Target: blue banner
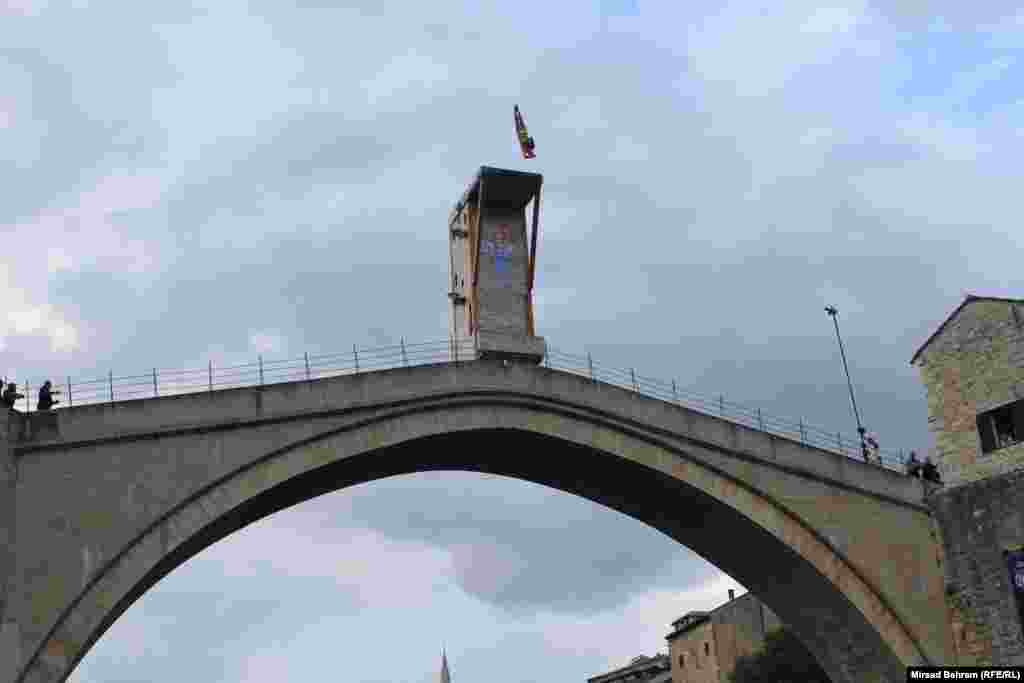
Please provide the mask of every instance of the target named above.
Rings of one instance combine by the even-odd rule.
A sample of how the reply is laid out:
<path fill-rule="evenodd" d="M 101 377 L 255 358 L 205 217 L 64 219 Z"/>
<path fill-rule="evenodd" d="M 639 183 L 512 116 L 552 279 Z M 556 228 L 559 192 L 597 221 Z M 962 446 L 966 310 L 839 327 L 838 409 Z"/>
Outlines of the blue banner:
<path fill-rule="evenodd" d="M 1016 600 L 1021 628 L 1024 633 L 1024 548 L 1018 548 L 1018 549 L 1006 551 L 1006 557 L 1010 581 Z"/>

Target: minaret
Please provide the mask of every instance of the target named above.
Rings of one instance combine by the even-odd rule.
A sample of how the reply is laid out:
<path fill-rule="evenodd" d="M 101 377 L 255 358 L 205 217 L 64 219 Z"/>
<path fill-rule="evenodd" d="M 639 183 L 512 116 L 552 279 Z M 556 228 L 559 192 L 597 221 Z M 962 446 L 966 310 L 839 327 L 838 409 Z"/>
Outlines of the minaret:
<path fill-rule="evenodd" d="M 459 353 L 475 358 L 494 358 L 538 363 L 543 359 L 545 347 L 543 338 L 535 336 L 532 292 L 534 283 L 540 196 L 542 175 L 483 166 L 449 215 L 450 264 L 451 336 L 459 343 Z M 532 203 L 531 233 L 527 234 L 527 207 Z"/>
<path fill-rule="evenodd" d="M 442 653 L 442 666 L 440 674 L 440 683 L 450 683 L 450 677 L 448 665 L 444 651 Z"/>

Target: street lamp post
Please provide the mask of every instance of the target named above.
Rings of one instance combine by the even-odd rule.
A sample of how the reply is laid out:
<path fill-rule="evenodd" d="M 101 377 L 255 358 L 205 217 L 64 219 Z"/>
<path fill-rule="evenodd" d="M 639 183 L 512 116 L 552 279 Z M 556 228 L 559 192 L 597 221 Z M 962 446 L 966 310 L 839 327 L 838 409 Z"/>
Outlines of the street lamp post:
<path fill-rule="evenodd" d="M 828 306 L 824 309 L 828 315 L 832 317 L 835 327 L 838 342 L 844 367 L 848 382 L 848 386 L 852 405 L 857 425 L 857 431 L 859 435 L 862 453 L 865 462 L 869 462 L 868 450 L 865 438 L 865 429 L 862 425 L 855 399 L 846 358 L 839 331 L 837 318 L 838 310 L 834 307 Z"/>

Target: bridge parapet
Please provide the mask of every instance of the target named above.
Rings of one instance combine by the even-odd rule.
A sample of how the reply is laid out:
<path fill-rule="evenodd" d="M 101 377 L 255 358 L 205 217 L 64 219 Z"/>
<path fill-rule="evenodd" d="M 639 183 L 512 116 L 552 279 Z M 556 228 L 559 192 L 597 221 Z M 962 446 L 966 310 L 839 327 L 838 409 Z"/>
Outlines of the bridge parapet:
<path fill-rule="evenodd" d="M 616 419 L 623 415 L 644 416 L 637 428 L 660 431 L 671 438 L 681 438 L 751 460 L 766 460 L 775 466 L 905 504 L 921 506 L 924 490 L 920 480 L 787 438 L 576 374 L 543 367 L 481 360 L 464 363 L 444 363 L 392 369 L 313 380 L 75 407 L 17 416 L 26 426 L 14 449 L 20 455 L 105 441 L 144 438 L 177 431 L 224 430 L 247 425 L 344 413 L 355 416 L 410 406 L 426 400 L 456 400 L 475 393 L 487 393 L 506 401 L 547 399 L 578 405 Z"/>
<path fill-rule="evenodd" d="M 112 372 L 99 379 L 71 381 L 60 387 L 65 393 L 68 407 L 188 394 L 210 393 L 226 389 L 335 377 L 371 371 L 453 362 L 467 362 L 478 356 L 474 340 L 453 338 L 411 344 L 402 339 L 399 344 L 372 348 L 354 348 L 347 352 L 266 361 L 260 356 L 257 362 L 216 368 L 211 364 L 202 369 L 153 371 L 149 373 L 115 377 Z M 540 338 L 533 338 L 538 347 L 525 354 L 543 354 L 543 365 L 629 390 L 787 438 L 862 461 L 864 457 L 859 439 L 797 420 L 764 413 L 761 409 L 727 400 L 723 395 L 708 396 L 677 386 L 676 381 L 666 381 L 639 374 L 633 369 L 614 368 L 594 361 L 589 355 L 575 355 L 550 347 Z M 872 454 L 872 463 L 904 472 L 905 452 L 881 449 Z M 35 438 L 42 438 L 49 426 L 46 417 L 33 421 L 17 420 L 17 430 L 34 429 Z M 522 335 L 513 335 L 512 344 L 523 342 Z M 26 397 L 26 414 L 32 410 Z M 509 353 L 500 357 L 509 361 Z"/>

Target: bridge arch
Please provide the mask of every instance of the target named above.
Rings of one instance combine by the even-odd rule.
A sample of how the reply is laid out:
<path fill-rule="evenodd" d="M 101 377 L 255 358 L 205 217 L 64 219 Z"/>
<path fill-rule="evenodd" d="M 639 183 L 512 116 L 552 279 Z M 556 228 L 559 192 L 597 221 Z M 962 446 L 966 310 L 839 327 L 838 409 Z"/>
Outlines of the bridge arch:
<path fill-rule="evenodd" d="M 430 396 L 387 406 L 332 426 L 278 422 L 236 429 L 173 430 L 142 447 L 164 449 L 164 455 L 202 449 L 201 462 L 245 462 L 213 478 L 210 470 L 189 468 L 191 494 L 158 511 L 126 541 L 102 551 L 83 588 L 67 604 L 37 647 L 27 657 L 18 683 L 62 681 L 113 621 L 163 576 L 212 543 L 269 514 L 327 492 L 389 476 L 427 470 L 460 470 L 499 474 L 551 486 L 623 512 L 654 527 L 700 554 L 754 592 L 806 643 L 835 681 L 902 680 L 905 665 L 935 662 L 881 587 L 848 557 L 859 539 L 847 539 L 846 547 L 796 509 L 785 487 L 764 486 L 763 465 L 750 461 L 731 469 L 716 465 L 714 444 L 667 434 L 645 422 L 563 398 L 490 390 Z M 120 462 L 140 441 L 119 439 L 82 445 L 90 457 Z M 827 484 L 804 481 L 806 498 L 826 494 Z M 50 459 L 55 455 L 42 451 L 21 457 Z"/>

